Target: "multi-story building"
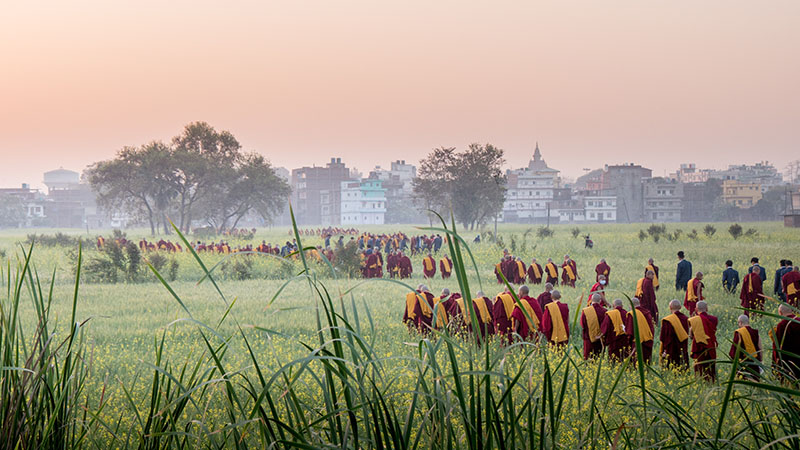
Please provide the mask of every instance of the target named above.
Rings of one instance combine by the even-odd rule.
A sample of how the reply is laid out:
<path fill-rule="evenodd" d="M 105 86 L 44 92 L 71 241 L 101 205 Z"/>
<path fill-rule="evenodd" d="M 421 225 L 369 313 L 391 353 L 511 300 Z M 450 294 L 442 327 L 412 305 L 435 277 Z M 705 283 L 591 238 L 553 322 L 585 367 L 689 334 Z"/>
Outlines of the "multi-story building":
<path fill-rule="evenodd" d="M 608 195 L 591 195 L 583 198 L 585 220 L 588 222 L 617 222 L 617 210 L 618 200 L 616 196 Z"/>
<path fill-rule="evenodd" d="M 713 172 L 709 177 L 725 180 L 736 180 L 743 184 L 755 184 L 759 185 L 762 193 L 773 187 L 784 185 L 783 177 L 774 166 L 767 161 L 763 161 L 752 165 L 741 164 L 743 165 L 729 165 L 727 169 Z"/>
<path fill-rule="evenodd" d="M 616 196 L 616 221 L 625 223 L 640 222 L 644 221 L 644 197 L 642 180 L 652 176 L 652 170 L 632 163 L 620 165 L 606 166 L 602 176 L 602 187 L 601 194 L 605 196 Z"/>
<path fill-rule="evenodd" d="M 48 226 L 60 228 L 100 228 L 109 226 L 120 228 L 127 225 L 127 216 L 121 215 L 110 216 L 98 210 L 95 194 L 87 183 L 81 183 L 79 173 L 61 168 L 44 173 L 44 183 L 48 189 L 47 201 L 45 207 L 46 222 Z"/>
<path fill-rule="evenodd" d="M 762 197 L 762 188 L 760 184 L 754 183 L 744 183 L 737 180 L 728 179 L 723 181 L 723 185 L 722 200 L 727 203 L 743 209 L 749 208 L 755 205 Z"/>
<path fill-rule="evenodd" d="M 340 219 L 340 207 L 341 201 L 340 194 L 342 182 L 350 180 L 350 170 L 341 162 L 341 158 L 331 158 L 330 162 L 324 167 L 305 167 L 292 170 L 291 182 L 293 207 L 298 225 L 329 225 L 338 224 Z"/>
<path fill-rule="evenodd" d="M 4 209 L 0 214 L 6 215 L 0 219 L 0 226 L 15 227 L 41 226 L 45 217 L 44 210 L 44 194 L 35 189 L 31 189 L 29 185 L 26 183 L 19 188 L 0 188 L 0 203 Z"/>
<path fill-rule="evenodd" d="M 387 202 L 386 189 L 382 187 L 383 180 L 375 178 L 367 178 L 362 180 L 354 180 L 342 182 L 340 188 L 341 202 L 339 223 L 343 225 L 357 224 L 362 225 L 377 225 L 385 223 L 386 206 Z"/>
<path fill-rule="evenodd" d="M 567 200 L 556 200 L 551 204 L 551 208 L 559 214 L 559 222 L 564 223 L 580 223 L 585 222 L 585 210 L 583 198 L 574 198 Z"/>
<path fill-rule="evenodd" d="M 699 183 L 706 182 L 714 171 L 707 169 L 697 169 L 696 164 L 692 163 L 683 163 L 677 171 L 669 176 L 671 178 L 682 183 Z"/>
<path fill-rule="evenodd" d="M 683 199 L 684 197 L 683 184 L 675 180 L 657 177 L 644 180 L 643 185 L 644 207 L 644 219 L 648 222 L 680 222 L 683 208 Z"/>
<path fill-rule="evenodd" d="M 529 223 L 546 221 L 549 212 L 551 218 L 558 219 L 559 215 L 556 211 L 551 210 L 550 205 L 554 198 L 554 193 L 560 186 L 559 170 L 550 168 L 542 158 L 537 142 L 534 152 L 533 157 L 529 162 L 528 167 L 507 171 L 507 190 L 503 210 L 503 222 L 520 222 Z"/>
<path fill-rule="evenodd" d="M 377 166 L 370 174 L 370 178 L 376 178 L 383 181 L 383 187 L 386 191 L 386 214 L 385 219 L 387 223 L 422 223 L 425 219 L 424 215 L 420 214 L 413 201 L 413 181 L 416 177 L 416 166 L 409 164 L 404 160 L 398 160 L 391 163 L 391 169 L 387 170 Z"/>

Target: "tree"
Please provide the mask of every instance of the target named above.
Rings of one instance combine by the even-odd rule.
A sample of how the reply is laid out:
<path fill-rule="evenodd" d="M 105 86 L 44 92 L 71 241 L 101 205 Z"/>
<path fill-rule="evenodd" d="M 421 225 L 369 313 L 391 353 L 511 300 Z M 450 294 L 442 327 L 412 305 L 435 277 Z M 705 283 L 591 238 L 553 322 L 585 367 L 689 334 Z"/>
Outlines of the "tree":
<path fill-rule="evenodd" d="M 0 198 L 0 228 L 13 227 L 17 227 L 23 224 L 26 218 L 25 209 L 22 201 L 20 198 L 10 195 L 2 195 Z"/>
<path fill-rule="evenodd" d="M 414 194 L 426 208 L 442 213 L 452 210 L 456 220 L 470 230 L 496 216 L 501 212 L 506 190 L 506 178 L 502 171 L 503 160 L 503 150 L 488 144 L 484 145 L 472 144 L 462 153 L 456 152 L 455 148 L 437 148 L 420 162 L 418 177 L 414 182 Z"/>

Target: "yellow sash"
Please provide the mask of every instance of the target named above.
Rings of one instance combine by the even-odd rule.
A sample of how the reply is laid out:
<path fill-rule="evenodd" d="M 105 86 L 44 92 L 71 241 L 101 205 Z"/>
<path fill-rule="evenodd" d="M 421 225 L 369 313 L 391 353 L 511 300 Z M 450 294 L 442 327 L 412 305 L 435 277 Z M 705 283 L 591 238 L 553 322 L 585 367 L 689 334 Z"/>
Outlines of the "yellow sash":
<path fill-rule="evenodd" d="M 613 309 L 609 311 L 608 310 L 607 315 L 611 320 L 614 327 L 615 335 L 619 336 L 625 333 L 622 319 L 620 311 L 616 309 Z"/>
<path fill-rule="evenodd" d="M 739 334 L 741 342 L 744 344 L 744 349 L 749 356 L 755 358 L 757 353 L 756 348 L 753 342 L 750 334 L 746 327 L 741 327 L 735 331 Z"/>
<path fill-rule="evenodd" d="M 750 275 L 747 280 L 748 290 L 749 293 L 753 293 L 753 285 L 752 280 L 753 274 L 750 274 Z"/>
<path fill-rule="evenodd" d="M 576 277 L 572 268 L 570 264 L 566 264 L 564 267 L 564 269 L 567 273 L 569 279 L 571 280 L 575 280 L 577 278 Z"/>
<path fill-rule="evenodd" d="M 683 325 L 677 315 L 673 313 L 665 317 L 663 320 L 669 322 L 673 328 L 678 339 L 680 343 L 684 341 L 688 338 L 688 332 L 684 329 Z"/>
<path fill-rule="evenodd" d="M 548 263 L 545 268 L 545 269 L 548 273 L 550 277 L 554 278 L 557 277 L 557 269 L 554 263 Z"/>
<path fill-rule="evenodd" d="M 539 320 L 530 304 L 527 300 L 520 299 L 520 303 L 524 309 L 525 313 L 525 318 L 528 328 L 530 332 L 534 332 L 539 326 Z M 512 322 L 516 322 L 516 319 L 512 318 Z"/>
<path fill-rule="evenodd" d="M 595 342 L 599 339 L 600 331 L 600 326 L 595 308 L 592 306 L 588 306 L 582 310 L 585 317 L 588 328 L 589 336 L 591 342 Z"/>
<path fill-rule="evenodd" d="M 695 287 L 695 284 L 696 278 L 692 278 L 687 284 L 687 298 L 685 298 L 689 301 L 695 302 L 699 300 Z"/>
<path fill-rule="evenodd" d="M 787 295 L 793 295 L 797 293 L 798 291 L 797 287 L 795 286 L 796 282 L 791 282 L 793 283 L 789 283 L 786 287 L 786 291 Z"/>
<path fill-rule="evenodd" d="M 659 286 L 658 276 L 656 274 L 655 267 L 652 265 L 648 264 L 646 267 L 646 270 L 651 271 L 653 271 L 654 275 L 653 282 L 654 289 L 655 288 Z"/>
<path fill-rule="evenodd" d="M 446 258 L 444 258 L 441 260 L 444 268 L 444 272 L 447 273 L 451 272 L 451 268 L 450 261 Z"/>
<path fill-rule="evenodd" d="M 432 317 L 433 313 L 425 295 L 420 293 L 416 294 L 416 296 L 420 304 L 421 311 L 425 317 Z"/>
<path fill-rule="evenodd" d="M 407 314 L 408 318 L 412 320 L 415 319 L 414 307 L 416 300 L 416 294 L 410 291 L 406 296 L 406 306 Z"/>
<path fill-rule="evenodd" d="M 478 307 L 480 318 L 483 323 L 487 324 L 491 322 L 491 316 L 488 309 L 485 298 L 482 297 L 478 299 L 473 299 L 473 303 Z"/>
<path fill-rule="evenodd" d="M 423 263 L 425 268 L 425 271 L 431 271 L 433 268 L 434 263 L 432 259 L 432 258 L 427 257 L 423 259 Z"/>
<path fill-rule="evenodd" d="M 636 297 L 641 299 L 643 295 L 643 282 L 645 278 L 642 278 L 637 281 L 635 296 Z"/>
<path fill-rule="evenodd" d="M 496 298 L 502 301 L 507 319 L 511 319 L 515 303 L 513 298 L 511 294 L 507 293 L 498 294 Z"/>
<path fill-rule="evenodd" d="M 551 340 L 556 343 L 567 342 L 568 338 L 559 306 L 558 301 L 554 301 L 547 304 L 546 307 L 550 314 L 553 325 Z"/>
<path fill-rule="evenodd" d="M 653 340 L 653 335 L 650 329 L 648 321 L 644 314 L 634 308 L 635 309 L 627 314 L 630 316 L 635 312 L 635 317 L 638 323 L 638 331 L 640 342 L 647 342 Z"/>
<path fill-rule="evenodd" d="M 702 318 L 699 315 L 689 318 L 689 322 L 693 337 L 695 341 L 704 344 L 708 344 L 709 338 L 706 334 Z"/>
<path fill-rule="evenodd" d="M 499 263 L 495 265 L 497 275 L 502 273 L 501 264 L 502 263 Z"/>
<path fill-rule="evenodd" d="M 534 274 L 535 278 L 541 278 L 541 273 L 539 268 L 536 263 L 532 263 L 531 266 L 533 269 Z"/>
<path fill-rule="evenodd" d="M 524 279 L 526 275 L 524 265 L 521 261 L 517 261 L 517 265 L 519 274 L 520 277 Z"/>
<path fill-rule="evenodd" d="M 436 311 L 437 312 L 436 316 L 436 327 L 441 328 L 445 327 L 449 320 L 447 316 L 447 312 L 444 305 L 443 306 L 441 297 L 436 297 L 434 300 L 434 304 L 437 306 Z"/>

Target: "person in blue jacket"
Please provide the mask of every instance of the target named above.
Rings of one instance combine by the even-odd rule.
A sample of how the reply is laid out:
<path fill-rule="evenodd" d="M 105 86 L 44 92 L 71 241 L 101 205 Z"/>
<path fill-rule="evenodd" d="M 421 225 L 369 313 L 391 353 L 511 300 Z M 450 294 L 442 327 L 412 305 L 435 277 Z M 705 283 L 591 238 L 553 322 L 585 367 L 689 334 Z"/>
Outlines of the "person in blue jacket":
<path fill-rule="evenodd" d="M 675 286 L 676 290 L 686 290 L 687 284 L 693 275 L 692 270 L 692 263 L 685 259 L 685 255 L 683 251 L 679 251 L 677 254 L 679 261 L 677 265 Z"/>
<path fill-rule="evenodd" d="M 727 260 L 725 264 L 726 264 L 726 268 L 723 272 L 722 280 L 723 288 L 726 293 L 732 294 L 736 294 L 737 287 L 740 281 L 738 271 L 732 268 L 733 263 L 731 260 Z"/>

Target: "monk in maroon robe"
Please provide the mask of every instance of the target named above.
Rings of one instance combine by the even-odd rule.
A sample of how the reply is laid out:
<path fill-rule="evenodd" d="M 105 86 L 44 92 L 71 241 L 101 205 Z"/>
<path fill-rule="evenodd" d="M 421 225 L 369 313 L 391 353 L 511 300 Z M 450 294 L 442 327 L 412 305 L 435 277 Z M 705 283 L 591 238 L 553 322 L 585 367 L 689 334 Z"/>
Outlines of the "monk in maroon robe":
<path fill-rule="evenodd" d="M 549 283 L 545 283 L 545 291 L 538 296 L 537 301 L 539 304 L 541 310 L 544 311 L 545 306 L 552 301 L 551 293 L 553 290 L 553 285 Z"/>
<path fill-rule="evenodd" d="M 690 279 L 687 285 L 684 302 L 684 306 L 688 309 L 690 316 L 694 316 L 697 302 L 704 300 L 703 289 L 704 291 L 704 285 L 702 281 L 703 277 L 702 272 L 697 272 L 695 278 Z"/>
<path fill-rule="evenodd" d="M 800 306 L 800 267 L 794 266 L 793 270 L 784 274 L 781 279 L 782 290 L 785 295 L 787 303 L 795 307 Z"/>
<path fill-rule="evenodd" d="M 575 287 L 575 284 L 578 278 L 577 267 L 575 261 L 570 258 L 569 255 L 565 255 L 565 259 L 562 267 L 561 285 L 567 285 L 571 287 Z"/>
<path fill-rule="evenodd" d="M 759 381 L 761 369 L 759 365 L 762 360 L 762 353 L 758 330 L 754 329 L 750 327 L 750 320 L 748 316 L 743 314 L 739 316 L 737 323 L 739 328 L 735 330 L 729 354 L 731 361 L 735 359 L 738 351 L 739 365 L 739 369 L 737 373 L 740 377 Z"/>
<path fill-rule="evenodd" d="M 544 268 L 545 278 L 546 278 L 545 282 L 550 284 L 554 286 L 558 285 L 559 280 L 558 277 L 558 269 L 557 265 L 553 262 L 551 258 L 548 258 L 546 264 Z"/>
<path fill-rule="evenodd" d="M 366 263 L 366 278 L 376 278 L 380 276 L 378 274 L 380 270 L 379 266 L 377 254 L 373 252 L 367 256 Z"/>
<path fill-rule="evenodd" d="M 497 281 L 500 285 L 504 283 L 503 279 L 504 275 L 505 277 L 503 268 L 505 263 L 505 259 L 501 259 L 500 262 L 495 265 L 495 270 L 494 272 L 496 276 Z"/>
<path fill-rule="evenodd" d="M 636 352 L 635 330 L 633 321 L 637 319 L 638 331 L 638 335 L 642 352 L 642 358 L 645 364 L 650 364 L 652 356 L 652 352 L 654 341 L 654 321 L 648 309 L 644 308 L 635 296 L 632 300 L 635 309 L 627 313 L 626 320 L 626 332 L 629 336 L 629 340 L 631 344 L 632 356 L 637 361 Z"/>
<path fill-rule="evenodd" d="M 569 310 L 568 305 L 560 302 L 561 296 L 560 291 L 554 290 L 551 295 L 553 301 L 547 304 L 543 312 L 541 327 L 542 332 L 550 343 L 557 346 L 562 347 L 568 345 L 569 333 Z"/>
<path fill-rule="evenodd" d="M 606 282 L 604 275 L 598 275 L 598 281 L 591 287 L 590 291 L 590 295 L 589 302 L 591 302 L 592 295 L 596 293 L 601 296 L 601 300 L 600 304 L 605 308 L 609 307 L 605 294 Z"/>
<path fill-rule="evenodd" d="M 636 290 L 635 297 L 639 299 L 642 307 L 648 310 L 655 321 L 658 321 L 658 309 L 653 281 L 655 275 L 653 271 L 647 271 L 645 277 L 638 281 Z"/>
<path fill-rule="evenodd" d="M 439 264 L 440 268 L 440 272 L 442 277 L 442 279 L 446 279 L 450 278 L 452 271 L 453 264 L 451 260 L 448 255 L 444 255 Z"/>
<path fill-rule="evenodd" d="M 585 360 L 596 357 L 600 357 L 603 352 L 603 346 L 601 330 L 601 326 L 605 318 L 606 310 L 602 305 L 603 298 L 600 294 L 596 293 L 590 296 L 591 304 L 582 310 L 580 324 L 582 328 L 583 346 L 583 354 Z"/>
<path fill-rule="evenodd" d="M 410 278 L 413 272 L 413 269 L 411 261 L 409 257 L 400 252 L 399 254 L 398 261 L 399 276 L 402 279 Z"/>
<path fill-rule="evenodd" d="M 689 359 L 688 354 L 688 334 L 689 328 L 688 319 L 681 311 L 681 304 L 679 300 L 672 300 L 669 304 L 670 314 L 663 318 L 661 322 L 660 338 L 661 350 L 660 349 L 662 367 L 667 368 L 675 368 L 681 370 L 688 370 Z"/>
<path fill-rule="evenodd" d="M 608 351 L 609 360 L 613 362 L 620 362 L 629 356 L 630 350 L 630 344 L 629 337 L 625 330 L 625 321 L 627 316 L 627 312 L 623 307 L 623 301 L 617 298 L 613 303 L 613 308 L 607 311 L 601 327 L 601 333 L 603 342 Z"/>
<path fill-rule="evenodd" d="M 770 333 L 773 341 L 773 366 L 777 376 L 780 378 L 793 383 L 797 383 L 800 378 L 800 319 L 797 318 L 793 309 L 786 305 L 781 304 L 779 307 L 779 314 L 785 318 L 778 323 L 774 330 Z"/>
<path fill-rule="evenodd" d="M 605 277 L 607 286 L 609 282 L 610 266 L 607 264 L 605 259 L 601 259 L 599 264 L 595 267 L 596 277 L 596 281 L 599 281 L 601 275 Z"/>
<path fill-rule="evenodd" d="M 533 258 L 531 263 L 528 267 L 527 273 L 530 283 L 537 285 L 541 283 L 543 278 L 543 270 L 541 266 L 537 263 L 536 258 Z"/>
<path fill-rule="evenodd" d="M 512 315 L 515 305 L 515 301 L 510 292 L 506 289 L 505 291 L 497 295 L 495 299 L 492 314 L 494 321 L 495 328 L 494 333 L 497 335 L 502 337 L 506 343 L 511 342 L 513 332 L 512 325 Z"/>
<path fill-rule="evenodd" d="M 762 281 L 760 274 L 756 270 L 746 275 L 743 280 L 740 295 L 741 305 L 745 308 L 763 311 L 764 307 L 764 301 Z M 749 315 L 750 311 L 745 311 L 745 315 Z"/>
<path fill-rule="evenodd" d="M 517 257 L 513 262 L 512 266 L 513 284 L 523 284 L 527 275 L 527 269 L 524 263 L 521 259 Z"/>
<path fill-rule="evenodd" d="M 423 264 L 423 273 L 425 278 L 433 278 L 436 272 L 436 263 L 431 254 L 429 252 L 422 262 Z"/>
<path fill-rule="evenodd" d="M 481 333 L 481 339 L 485 340 L 487 335 L 493 333 L 493 319 L 492 315 L 493 305 L 490 299 L 486 297 L 480 290 L 472 300 L 472 309 L 471 313 L 477 322 Z M 470 313 L 466 309 L 465 300 L 463 297 L 455 298 L 450 314 L 453 318 L 457 328 L 466 329 L 469 333 L 473 333 L 473 327 L 472 318 L 466 315 Z"/>
<path fill-rule="evenodd" d="M 518 295 L 519 301 L 522 307 L 516 303 L 512 315 L 512 323 L 514 327 L 514 332 L 518 334 L 523 340 L 533 340 L 539 330 L 542 318 L 542 312 L 537 301 L 529 296 L 529 287 L 524 285 L 520 287 Z"/>
<path fill-rule="evenodd" d="M 697 314 L 689 319 L 690 328 L 692 337 L 692 345 L 691 356 L 694 360 L 694 370 L 696 374 L 711 382 L 716 381 L 716 369 L 715 365 L 717 344 L 716 333 L 718 321 L 717 317 L 708 314 L 708 306 L 706 302 L 701 300 L 696 303 Z"/>

